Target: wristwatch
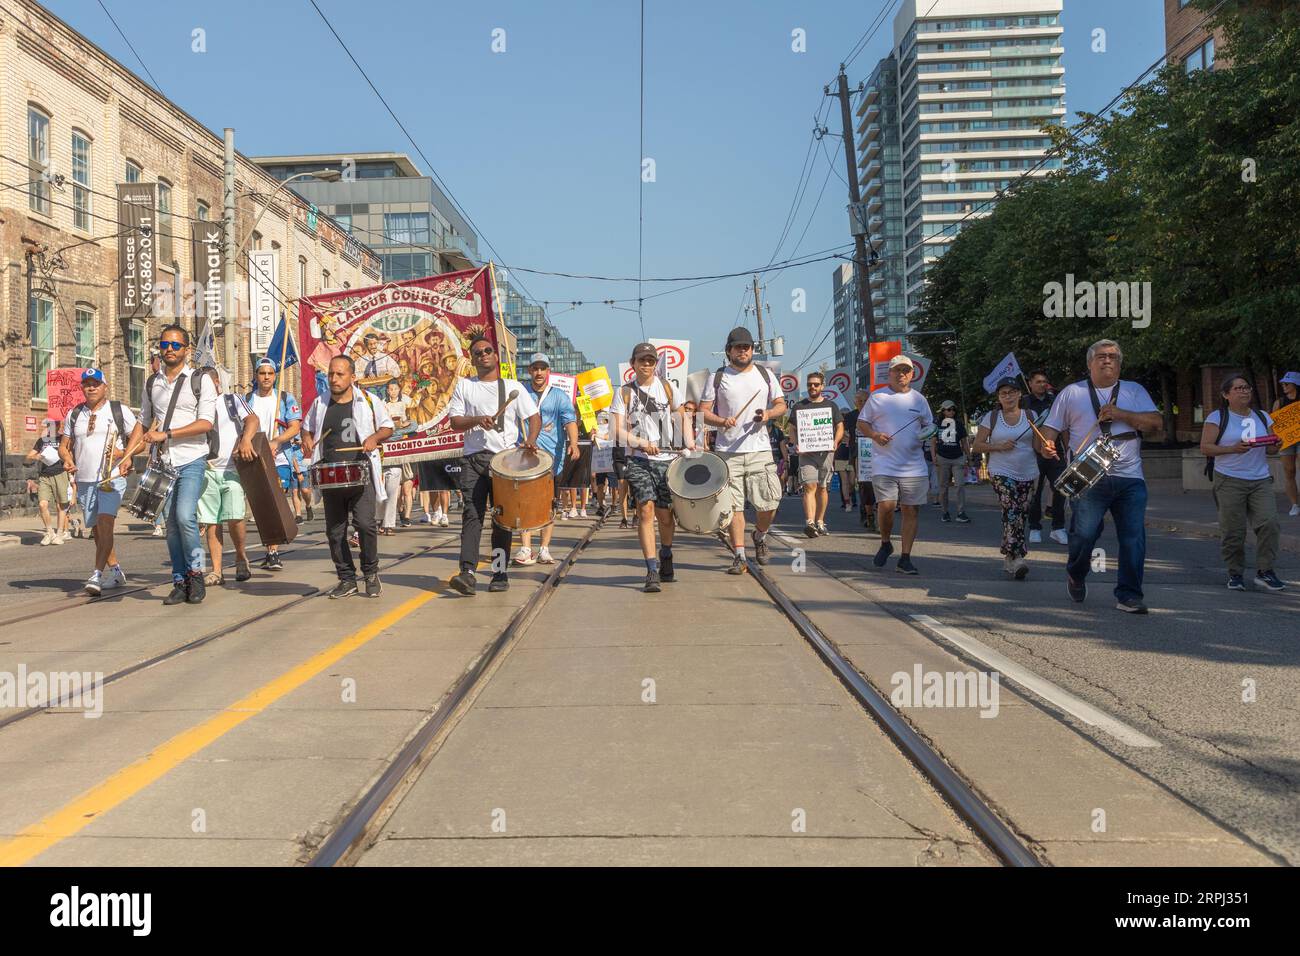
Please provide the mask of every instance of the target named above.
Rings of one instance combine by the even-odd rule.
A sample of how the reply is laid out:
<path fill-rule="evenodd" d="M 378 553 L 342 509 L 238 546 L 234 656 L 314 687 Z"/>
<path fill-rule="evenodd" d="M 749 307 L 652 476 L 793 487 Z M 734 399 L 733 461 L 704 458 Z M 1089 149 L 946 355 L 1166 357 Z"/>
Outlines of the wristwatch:
<path fill-rule="evenodd" d="M 172 428 L 167 428 L 163 430 L 168 441 L 172 440 Z"/>

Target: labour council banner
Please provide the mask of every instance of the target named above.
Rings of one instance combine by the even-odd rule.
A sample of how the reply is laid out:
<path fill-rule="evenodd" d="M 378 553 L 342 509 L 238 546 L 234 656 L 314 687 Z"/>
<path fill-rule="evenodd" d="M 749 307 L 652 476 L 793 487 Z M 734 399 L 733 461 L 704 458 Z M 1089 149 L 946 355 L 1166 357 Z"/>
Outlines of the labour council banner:
<path fill-rule="evenodd" d="M 305 359 L 302 402 L 305 409 L 326 386 L 325 376 L 331 359 L 342 354 L 354 358 L 358 385 L 379 401 L 405 404 L 411 425 L 401 437 L 384 443 L 383 453 L 386 464 L 460 456 L 464 434 L 450 430 L 446 411 L 458 377 L 474 375 L 468 353 L 471 339 L 481 334 L 496 345 L 495 314 L 486 268 L 341 291 L 301 298 L 298 317 L 300 350 Z"/>

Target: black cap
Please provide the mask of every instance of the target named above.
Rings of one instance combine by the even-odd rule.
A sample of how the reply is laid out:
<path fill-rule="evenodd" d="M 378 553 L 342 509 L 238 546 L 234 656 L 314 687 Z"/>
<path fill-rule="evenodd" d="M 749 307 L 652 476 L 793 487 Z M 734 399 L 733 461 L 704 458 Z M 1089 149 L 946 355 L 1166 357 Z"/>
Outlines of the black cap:
<path fill-rule="evenodd" d="M 1010 387 L 1014 388 L 1018 391 L 1023 391 L 1020 384 L 1019 380 L 1011 376 L 1005 376 L 997 381 L 994 391 L 995 393 L 1004 387 Z"/>
<path fill-rule="evenodd" d="M 657 358 L 658 352 L 655 346 L 647 342 L 643 342 L 636 345 L 632 351 L 631 360 L 635 363 L 638 358 L 643 355 L 649 355 Z"/>
<path fill-rule="evenodd" d="M 744 327 L 737 327 L 730 331 L 727 339 L 726 346 L 728 349 L 734 345 L 748 345 L 753 346 L 754 340 L 750 331 Z"/>

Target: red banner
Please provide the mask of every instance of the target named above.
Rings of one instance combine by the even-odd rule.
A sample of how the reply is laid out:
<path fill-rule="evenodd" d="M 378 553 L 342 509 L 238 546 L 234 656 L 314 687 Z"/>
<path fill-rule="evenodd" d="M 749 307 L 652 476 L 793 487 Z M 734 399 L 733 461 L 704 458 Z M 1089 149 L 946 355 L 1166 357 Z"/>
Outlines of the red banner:
<path fill-rule="evenodd" d="M 46 370 L 47 408 L 46 419 L 61 423 L 70 411 L 85 400 L 81 384 L 81 376 L 85 370 L 78 368 L 58 368 Z"/>
<path fill-rule="evenodd" d="M 474 375 L 468 349 L 471 338 L 482 334 L 496 345 L 494 308 L 489 272 L 484 268 L 302 298 L 299 307 L 299 353 L 304 357 L 302 406 L 305 414 L 319 391 L 326 391 L 329 360 L 338 355 L 351 355 L 356 365 L 357 385 L 388 406 L 396 425 L 393 438 L 383 444 L 383 454 L 386 464 L 460 456 L 463 446 L 463 433 L 450 431 L 446 412 L 458 377 Z"/>

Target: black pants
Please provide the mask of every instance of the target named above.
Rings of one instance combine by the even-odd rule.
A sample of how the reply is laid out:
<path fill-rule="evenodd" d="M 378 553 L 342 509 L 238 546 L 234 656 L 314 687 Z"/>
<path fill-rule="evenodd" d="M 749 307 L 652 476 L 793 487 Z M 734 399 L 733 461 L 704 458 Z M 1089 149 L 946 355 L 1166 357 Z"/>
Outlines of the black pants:
<path fill-rule="evenodd" d="M 348 538 L 349 517 L 358 531 L 362 574 L 368 577 L 377 573 L 378 567 L 375 491 L 367 462 L 366 469 L 366 481 L 363 487 L 322 491 L 327 536 L 331 554 L 339 581 L 356 582 L 357 575 Z"/>
<path fill-rule="evenodd" d="M 461 570 L 473 570 L 478 563 L 482 528 L 489 505 L 491 486 L 489 467 L 493 452 L 484 451 L 464 456 L 460 479 L 460 485 L 464 500 L 462 516 L 460 563 Z M 512 535 L 508 529 L 499 528 L 494 524 L 491 531 L 492 557 L 495 562 L 500 554 L 508 562 Z"/>
<path fill-rule="evenodd" d="M 1045 483 L 1051 492 L 1052 530 L 1059 530 L 1065 528 L 1065 510 L 1064 497 L 1052 486 L 1065 467 L 1061 461 L 1037 457 L 1040 475 L 1031 496 L 1027 527 L 1031 530 L 1041 530 L 1042 520 L 1041 499 Z"/>

